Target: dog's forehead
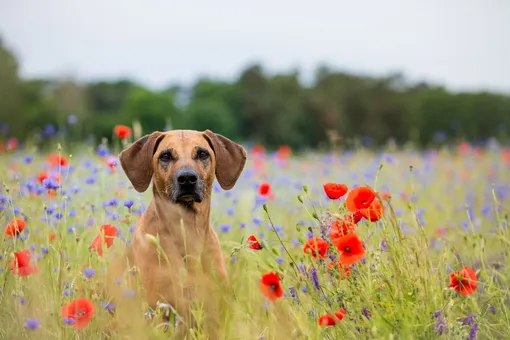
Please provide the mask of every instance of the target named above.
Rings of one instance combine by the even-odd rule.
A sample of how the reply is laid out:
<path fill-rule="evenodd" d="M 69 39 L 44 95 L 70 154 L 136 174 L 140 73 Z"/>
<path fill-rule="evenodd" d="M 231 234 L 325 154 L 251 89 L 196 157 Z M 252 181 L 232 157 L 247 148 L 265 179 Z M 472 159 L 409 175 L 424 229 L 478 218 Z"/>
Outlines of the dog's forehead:
<path fill-rule="evenodd" d="M 158 149 L 162 150 L 171 148 L 178 150 L 183 150 L 197 147 L 198 146 L 204 147 L 208 147 L 209 145 L 202 132 L 198 131 L 190 130 L 172 130 L 164 133 L 164 136 L 160 143 Z"/>

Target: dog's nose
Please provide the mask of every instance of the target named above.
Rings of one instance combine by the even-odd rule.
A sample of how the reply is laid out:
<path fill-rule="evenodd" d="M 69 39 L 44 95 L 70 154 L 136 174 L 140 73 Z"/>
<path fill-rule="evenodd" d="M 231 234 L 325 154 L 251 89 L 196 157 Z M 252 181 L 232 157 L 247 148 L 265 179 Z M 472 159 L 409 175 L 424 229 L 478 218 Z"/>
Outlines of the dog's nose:
<path fill-rule="evenodd" d="M 180 170 L 177 174 L 177 181 L 179 185 L 192 185 L 196 184 L 198 178 L 196 172 L 193 170 Z"/>

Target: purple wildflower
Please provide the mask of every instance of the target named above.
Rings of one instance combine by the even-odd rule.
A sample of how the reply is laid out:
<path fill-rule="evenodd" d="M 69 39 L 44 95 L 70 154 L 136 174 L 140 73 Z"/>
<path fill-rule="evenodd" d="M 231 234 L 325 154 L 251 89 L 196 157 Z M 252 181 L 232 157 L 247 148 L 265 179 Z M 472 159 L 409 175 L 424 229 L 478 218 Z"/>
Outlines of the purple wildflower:
<path fill-rule="evenodd" d="M 29 329 L 30 330 L 34 330 L 40 327 L 40 323 L 39 321 L 35 319 L 30 318 L 25 321 L 25 328 Z"/>
<path fill-rule="evenodd" d="M 88 278 L 90 278 L 94 276 L 96 272 L 93 268 L 85 268 L 83 272 L 85 277 Z"/>
<path fill-rule="evenodd" d="M 224 224 L 220 226 L 220 231 L 225 232 L 229 232 L 231 228 L 231 226 L 227 224 Z"/>
<path fill-rule="evenodd" d="M 30 164 L 33 160 L 33 156 L 29 155 L 28 155 L 24 157 L 24 161 L 26 164 Z"/>
<path fill-rule="evenodd" d="M 124 201 L 123 205 L 129 209 L 131 209 L 131 208 L 134 204 L 135 203 L 131 200 L 126 200 L 128 201 Z"/>
<path fill-rule="evenodd" d="M 73 318 L 63 318 L 64 323 L 68 325 L 73 325 L 75 321 L 75 319 Z"/>
<path fill-rule="evenodd" d="M 313 285 L 316 290 L 320 290 L 320 285 L 317 273 L 317 271 L 314 266 L 311 270 L 311 277 Z"/>
<path fill-rule="evenodd" d="M 437 311 L 435 312 L 434 313 L 434 317 L 436 318 L 436 322 L 434 328 L 435 332 L 439 335 L 445 334 L 448 333 L 448 327 L 441 315 L 441 311 Z"/>
<path fill-rule="evenodd" d="M 468 338 L 470 340 L 475 340 L 477 336 L 478 326 L 479 325 L 475 324 L 474 325 L 471 329 L 469 333 Z"/>
<path fill-rule="evenodd" d="M 51 178 L 46 178 L 48 179 L 44 179 L 42 183 L 45 189 L 51 190 L 55 190 L 59 188 L 60 187 L 59 185 L 55 180 Z"/>

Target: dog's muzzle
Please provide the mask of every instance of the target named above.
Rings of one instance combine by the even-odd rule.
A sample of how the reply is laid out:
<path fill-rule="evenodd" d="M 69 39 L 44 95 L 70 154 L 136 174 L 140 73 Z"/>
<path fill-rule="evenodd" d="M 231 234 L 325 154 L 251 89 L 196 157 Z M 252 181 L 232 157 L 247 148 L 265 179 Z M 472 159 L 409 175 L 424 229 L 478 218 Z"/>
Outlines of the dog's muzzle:
<path fill-rule="evenodd" d="M 189 204 L 195 202 L 201 202 L 203 199 L 203 183 L 198 175 L 195 170 L 191 169 L 181 169 L 176 172 L 175 181 L 173 188 L 172 199 L 176 202 Z"/>

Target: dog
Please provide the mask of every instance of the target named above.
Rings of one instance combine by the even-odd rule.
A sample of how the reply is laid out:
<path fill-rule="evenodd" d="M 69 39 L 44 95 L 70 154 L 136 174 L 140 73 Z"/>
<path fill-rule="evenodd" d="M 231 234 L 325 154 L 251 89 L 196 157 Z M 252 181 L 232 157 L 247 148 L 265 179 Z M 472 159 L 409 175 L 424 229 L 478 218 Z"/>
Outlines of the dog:
<path fill-rule="evenodd" d="M 174 130 L 165 132 L 156 131 L 137 140 L 119 154 L 120 164 L 134 189 L 139 192 L 146 192 L 152 181 L 152 200 L 136 225 L 131 244 L 126 247 L 124 256 L 117 264 L 121 264 L 124 272 L 126 268 L 135 268 L 144 294 L 143 298 L 150 308 L 155 309 L 159 303 L 168 304 L 177 312 L 182 321 L 177 337 L 184 338 L 197 323 L 191 312 L 193 305 L 202 304 L 205 316 L 203 322 L 210 339 L 219 339 L 218 291 L 213 288 L 217 283 L 224 293 L 229 285 L 224 259 L 217 234 L 210 224 L 211 194 L 215 178 L 224 190 L 232 189 L 243 171 L 247 157 L 246 150 L 240 145 L 221 135 L 211 131 Z M 118 268 L 110 272 L 112 280 L 120 275 Z"/>

